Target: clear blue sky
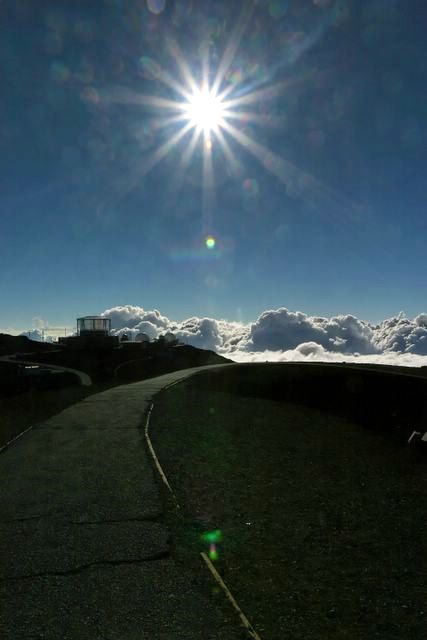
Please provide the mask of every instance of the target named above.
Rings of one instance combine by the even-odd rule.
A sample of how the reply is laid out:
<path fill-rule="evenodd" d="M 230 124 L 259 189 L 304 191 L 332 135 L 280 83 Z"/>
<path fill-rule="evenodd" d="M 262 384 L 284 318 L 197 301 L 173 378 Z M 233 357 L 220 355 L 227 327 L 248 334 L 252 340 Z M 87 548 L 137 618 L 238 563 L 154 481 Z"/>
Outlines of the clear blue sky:
<path fill-rule="evenodd" d="M 156 309 L 177 320 L 194 315 L 250 321 L 265 309 L 284 306 L 318 316 L 350 313 L 375 322 L 404 309 L 410 317 L 424 310 L 427 290 L 426 253 L 427 85 L 426 7 L 423 2 L 400 0 L 312 0 L 266 1 L 252 2 L 161 0 L 126 2 L 118 0 L 43 2 L 20 0 L 0 3 L 0 70 L 2 82 L 0 101 L 0 327 L 28 328 L 36 315 L 54 325 L 73 324 L 75 317 L 125 303 Z M 207 190 L 203 166 L 204 147 L 200 139 L 184 171 L 181 162 L 192 137 L 192 129 L 148 171 L 156 150 L 173 138 L 186 122 L 165 122 L 171 113 L 157 104 L 147 105 L 144 96 L 183 101 L 167 80 L 169 76 L 185 86 L 177 60 L 185 60 L 198 86 L 202 82 L 201 60 L 209 58 L 211 86 L 229 43 L 235 43 L 221 86 L 232 100 L 258 92 L 253 99 L 233 106 L 237 118 L 229 119 L 240 140 L 225 125 L 222 132 L 234 157 L 234 165 L 224 154 L 220 140 L 212 133 L 211 161 L 215 184 Z M 249 139 L 260 145 L 255 156 L 244 142 Z M 216 238 L 215 250 L 205 247 L 208 234 Z"/>

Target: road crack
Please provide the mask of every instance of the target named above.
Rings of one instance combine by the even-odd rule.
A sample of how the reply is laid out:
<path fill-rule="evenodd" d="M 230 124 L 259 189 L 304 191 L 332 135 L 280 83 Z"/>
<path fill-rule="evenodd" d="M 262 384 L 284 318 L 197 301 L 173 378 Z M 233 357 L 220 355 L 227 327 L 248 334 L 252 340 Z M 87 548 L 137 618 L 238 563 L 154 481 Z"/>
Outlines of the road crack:
<path fill-rule="evenodd" d="M 68 524 L 75 525 L 90 525 L 113 524 L 118 523 L 141 522 L 158 522 L 162 519 L 163 515 L 162 513 L 155 515 L 150 515 L 143 517 L 139 517 L 119 519 L 112 519 L 88 521 L 64 521 Z"/>
<path fill-rule="evenodd" d="M 1 579 L 0 582 L 4 583 L 13 581 L 17 581 L 37 578 L 54 577 L 65 577 L 79 574 L 94 567 L 122 566 L 131 565 L 138 565 L 163 559 L 170 557 L 170 550 L 165 550 L 150 555 L 143 558 L 139 558 L 127 560 L 102 560 L 85 564 L 75 568 L 64 571 L 43 572 Z"/>
<path fill-rule="evenodd" d="M 0 525 L 7 524 L 11 524 L 30 521 L 35 520 L 52 517 L 53 514 L 42 514 L 40 515 L 36 515 L 20 518 L 0 521 Z"/>
<path fill-rule="evenodd" d="M 74 521 L 72 520 L 62 520 L 54 514 L 43 514 L 8 520 L 1 520 L 0 525 L 12 524 L 48 518 L 57 518 L 58 523 L 73 525 L 90 525 L 122 523 L 137 522 L 159 522 L 163 516 L 162 512 L 157 514 L 150 514 L 146 516 L 113 519 L 93 520 Z"/>

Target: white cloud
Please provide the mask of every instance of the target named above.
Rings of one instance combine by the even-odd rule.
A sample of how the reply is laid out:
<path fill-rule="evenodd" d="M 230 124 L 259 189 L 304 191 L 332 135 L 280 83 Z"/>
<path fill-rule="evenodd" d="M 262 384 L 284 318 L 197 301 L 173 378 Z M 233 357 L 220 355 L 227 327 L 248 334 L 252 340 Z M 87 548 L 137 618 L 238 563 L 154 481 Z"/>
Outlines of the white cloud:
<path fill-rule="evenodd" d="M 200 348 L 209 349 L 237 361 L 286 361 L 365 362 L 409 366 L 427 366 L 427 313 L 422 313 L 410 320 L 402 313 L 375 326 L 352 315 L 340 315 L 329 318 L 309 316 L 299 311 L 293 311 L 283 308 L 263 312 L 253 323 L 247 324 L 219 319 L 191 317 L 181 322 L 173 321 L 156 310 L 146 310 L 140 306 L 124 305 L 104 310 L 101 315 L 112 318 L 113 333 L 119 335 L 126 333 L 133 338 L 139 333 L 146 333 L 152 340 L 169 331 L 175 334 L 180 341 Z M 35 329 L 25 334 L 34 339 L 42 339 L 42 329 Z"/>
<path fill-rule="evenodd" d="M 226 356 L 234 361 L 239 362 L 297 362 L 350 363 L 381 364 L 386 365 L 416 367 L 427 366 L 427 357 L 422 355 L 417 355 L 408 353 L 390 352 L 379 354 L 366 355 L 354 354 L 343 354 L 335 352 L 329 352 L 319 345 L 315 343 L 305 343 L 293 350 L 281 351 L 260 351 L 256 352 L 240 351 L 229 352 Z"/>
<path fill-rule="evenodd" d="M 147 334 L 152 340 L 169 331 L 175 334 L 180 341 L 201 348 L 216 350 L 235 348 L 248 333 L 248 326 L 241 323 L 205 318 L 192 317 L 180 322 L 175 322 L 164 316 L 157 310 L 149 311 L 137 306 L 126 305 L 111 308 L 104 311 L 100 315 L 112 318 L 112 331 L 116 336 L 125 333 L 135 335 L 141 332 Z"/>
<path fill-rule="evenodd" d="M 342 315 L 331 318 L 310 317 L 300 311 L 292 312 L 285 308 L 266 311 L 251 326 L 248 350 L 258 351 L 292 349 L 305 342 L 315 342 L 328 350 L 349 353 L 355 352 L 370 353 L 376 352 L 377 348 L 373 341 L 373 329 L 369 324 L 351 315 Z"/>
<path fill-rule="evenodd" d="M 44 320 L 44 319 L 39 316 L 36 316 L 32 318 L 32 326 L 38 329 L 42 329 L 47 326 L 47 324 Z"/>
<path fill-rule="evenodd" d="M 181 342 L 191 344 L 196 347 L 208 349 L 216 351 L 223 347 L 224 339 L 224 334 L 222 334 L 217 320 L 206 318 L 201 318 L 194 317 L 184 321 L 179 324 L 174 326 L 171 330 Z"/>
<path fill-rule="evenodd" d="M 120 329 L 124 327 L 139 329 L 141 323 L 148 323 L 157 330 L 166 331 L 170 323 L 169 319 L 161 315 L 158 310 L 146 311 L 142 307 L 129 305 L 125 305 L 123 306 L 119 306 L 108 309 L 101 313 L 102 316 L 110 317 L 112 321 L 112 329 Z"/>
<path fill-rule="evenodd" d="M 423 313 L 419 315 L 413 320 L 408 319 L 402 312 L 397 317 L 385 320 L 377 328 L 375 334 L 376 343 L 380 351 L 398 351 L 404 353 L 408 353 L 422 355 L 427 355 L 427 314 Z"/>
<path fill-rule="evenodd" d="M 153 339 L 168 331 L 174 333 L 180 341 L 201 348 L 210 349 L 237 361 L 287 361 L 366 362 L 413 366 L 427 365 L 427 313 L 421 314 L 411 320 L 400 314 L 375 326 L 352 315 L 340 315 L 329 318 L 309 316 L 299 311 L 293 311 L 283 308 L 263 312 L 255 322 L 248 324 L 208 318 L 191 317 L 179 323 L 171 320 L 156 310 L 148 311 L 140 307 L 128 305 L 109 309 L 101 314 L 112 318 L 115 333 L 125 332 L 132 334 L 142 331 Z"/>

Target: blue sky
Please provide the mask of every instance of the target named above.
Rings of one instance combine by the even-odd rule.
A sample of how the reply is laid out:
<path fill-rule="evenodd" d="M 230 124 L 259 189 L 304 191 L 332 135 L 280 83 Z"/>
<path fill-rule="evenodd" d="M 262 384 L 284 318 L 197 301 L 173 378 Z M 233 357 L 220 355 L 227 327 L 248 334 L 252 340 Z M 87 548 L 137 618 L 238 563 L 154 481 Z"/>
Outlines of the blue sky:
<path fill-rule="evenodd" d="M 369 2 L 322 0 L 265 1 L 240 3 L 153 0 L 128 3 L 117 0 L 45 2 L 23 1 L 0 3 L 3 36 L 0 45 L 1 96 L 0 101 L 0 327 L 28 328 L 36 315 L 54 325 L 73 324 L 76 317 L 127 303 L 157 309 L 178 320 L 194 315 L 250 321 L 264 310 L 286 306 L 315 316 L 350 313 L 374 323 L 403 310 L 411 317 L 426 309 L 426 224 L 425 206 L 427 70 L 426 9 L 422 1 L 374 0 Z M 210 159 L 215 183 L 208 189 L 203 171 L 204 145 L 200 139 L 184 171 L 180 165 L 193 133 L 192 129 L 148 172 L 155 150 L 174 138 L 184 122 L 165 122 L 170 113 L 161 107 L 142 104 L 141 96 L 183 100 L 164 79 L 165 72 L 185 86 L 176 59 L 185 60 L 197 85 L 202 85 L 202 60 L 208 60 L 211 86 L 229 44 L 236 44 L 220 88 L 229 90 L 229 99 L 244 98 L 258 92 L 250 102 L 232 107 L 239 117 L 228 120 L 243 139 L 259 145 L 255 155 L 224 126 L 222 132 L 234 158 L 234 165 L 224 155 L 220 141 L 213 132 Z M 214 251 L 205 247 L 208 234 L 217 240 Z"/>

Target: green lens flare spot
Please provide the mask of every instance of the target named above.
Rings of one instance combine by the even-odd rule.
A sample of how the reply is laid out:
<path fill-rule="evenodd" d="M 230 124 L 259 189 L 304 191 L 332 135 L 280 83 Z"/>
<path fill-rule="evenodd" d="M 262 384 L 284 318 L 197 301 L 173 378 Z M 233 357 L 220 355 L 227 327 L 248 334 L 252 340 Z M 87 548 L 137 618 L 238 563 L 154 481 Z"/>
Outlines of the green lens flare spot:
<path fill-rule="evenodd" d="M 214 561 L 218 559 L 218 552 L 215 544 L 211 544 L 209 550 L 209 556 L 210 560 Z"/>
<path fill-rule="evenodd" d="M 206 240 L 205 241 L 206 247 L 211 250 L 215 248 L 216 242 L 215 238 L 212 236 L 207 236 Z"/>
<path fill-rule="evenodd" d="M 218 529 L 219 530 L 208 531 L 210 532 L 205 532 L 201 537 L 203 541 L 209 544 L 215 544 L 222 541 L 222 531 Z"/>

